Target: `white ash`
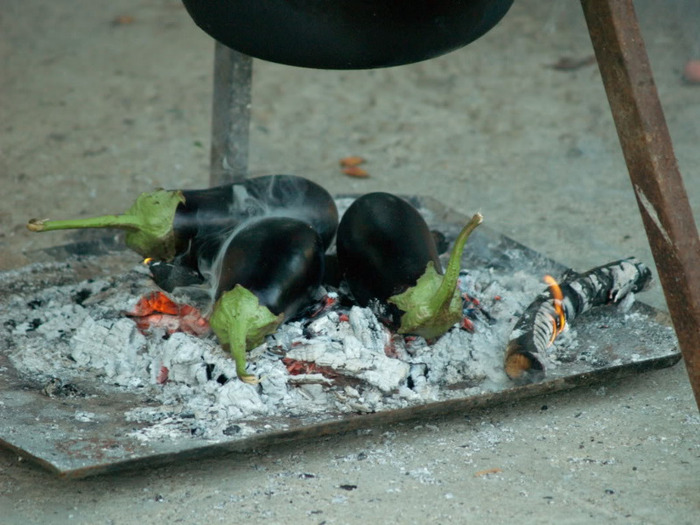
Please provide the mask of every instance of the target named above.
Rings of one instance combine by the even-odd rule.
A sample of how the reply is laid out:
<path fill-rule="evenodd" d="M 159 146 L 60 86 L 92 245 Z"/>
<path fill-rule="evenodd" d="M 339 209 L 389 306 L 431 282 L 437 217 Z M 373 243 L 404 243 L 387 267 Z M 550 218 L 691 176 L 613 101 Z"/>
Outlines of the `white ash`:
<path fill-rule="evenodd" d="M 389 331 L 379 323 L 373 313 L 367 308 L 353 307 L 349 310 L 349 322 L 340 322 L 337 312 L 332 312 L 312 322 L 309 328 L 314 336 L 312 340 L 294 340 L 303 344 L 293 347 L 286 353 L 287 357 L 300 361 L 313 362 L 320 366 L 329 367 L 347 376 L 359 379 L 385 393 L 394 392 L 407 377 L 411 366 L 407 363 L 387 356 L 385 350 L 391 339 Z"/>
<path fill-rule="evenodd" d="M 32 290 L 25 287 L 0 302 L 0 324 L 12 364 L 22 373 L 42 383 L 59 378 L 64 384 L 72 382 L 91 383 L 99 396 L 118 389 L 139 395 L 144 402 L 125 413 L 126 419 L 143 424 L 133 434 L 141 440 L 184 439 L 223 440 L 232 435 L 243 436 L 256 432 L 254 427 L 269 418 L 317 415 L 322 419 L 336 415 L 382 411 L 499 390 L 509 385 L 502 368 L 503 352 L 516 319 L 545 286 L 538 277 L 520 271 L 509 275 L 489 269 L 462 271 L 459 287 L 482 304 L 471 312 L 473 333 L 456 327 L 430 346 L 423 338 L 405 338 L 389 332 L 368 308 L 330 308 L 311 320 L 287 322 L 261 346 L 248 353 L 249 371 L 261 379 L 258 385 L 245 384 L 237 379 L 233 360 L 221 350 L 215 338 L 176 333 L 164 338 L 162 333 L 141 334 L 132 319 L 125 316 L 141 296 L 154 289 L 142 267 L 110 278 Z M 291 376 L 283 357 L 314 364 L 318 368 Z M 571 330 L 558 347 L 576 348 L 575 330 Z M 87 414 L 75 414 L 82 420 L 95 420 Z M 187 301 L 189 297 L 175 294 L 174 300 Z M 330 368 L 335 375 L 324 374 Z"/>
<path fill-rule="evenodd" d="M 83 422 L 94 422 L 96 419 L 96 414 L 90 412 L 82 411 L 76 411 L 75 415 L 75 419 L 78 421 Z"/>

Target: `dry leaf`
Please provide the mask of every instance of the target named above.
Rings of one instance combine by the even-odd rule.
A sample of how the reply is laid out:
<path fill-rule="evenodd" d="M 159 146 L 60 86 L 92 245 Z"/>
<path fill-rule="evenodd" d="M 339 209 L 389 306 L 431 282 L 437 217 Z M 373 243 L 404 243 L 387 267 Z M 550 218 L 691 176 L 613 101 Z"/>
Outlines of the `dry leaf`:
<path fill-rule="evenodd" d="M 119 15 L 121 16 L 116 16 L 112 21 L 112 25 L 114 26 L 127 25 L 132 24 L 135 20 L 134 16 L 128 15 Z"/>
<path fill-rule="evenodd" d="M 369 173 L 365 170 L 357 166 L 349 166 L 351 167 L 346 167 L 342 169 L 343 173 L 349 176 L 359 178 L 364 178 L 369 177 Z"/>
<path fill-rule="evenodd" d="M 475 477 L 479 477 L 491 474 L 495 474 L 503 471 L 499 468 L 490 468 L 492 469 L 488 469 L 476 472 L 474 475 Z"/>
<path fill-rule="evenodd" d="M 340 159 L 340 163 L 341 167 L 354 167 L 359 165 L 365 162 L 365 158 L 358 156 L 348 156 Z"/>

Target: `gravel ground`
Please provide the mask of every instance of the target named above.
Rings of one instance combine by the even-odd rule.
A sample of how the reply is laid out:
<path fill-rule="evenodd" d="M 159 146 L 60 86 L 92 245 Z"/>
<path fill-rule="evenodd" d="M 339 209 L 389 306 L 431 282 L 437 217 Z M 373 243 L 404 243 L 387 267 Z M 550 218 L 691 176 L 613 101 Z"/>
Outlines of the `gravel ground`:
<path fill-rule="evenodd" d="M 529 522 L 694 523 L 700 510 L 699 416 L 682 364 L 672 368 L 598 386 L 418 423 L 408 423 L 208 460 L 70 482 L 58 479 L 6 451 L 0 451 L 0 505 L 3 523 L 211 523 L 245 519 L 270 523 L 455 522 L 520 519 Z M 579 271 L 629 254 L 653 264 L 596 65 L 565 72 L 549 67 L 563 57 L 587 58 L 593 50 L 577 3 L 518 0 L 502 23 L 478 42 L 440 58 L 404 67 L 369 71 L 318 71 L 255 61 L 250 162 L 252 174 L 284 172 L 307 176 L 339 194 L 381 190 L 431 196 L 464 214 L 481 210 L 488 225 Z M 23 266 L 26 252 L 84 237 L 75 233 L 31 234 L 23 226 L 30 217 L 64 218 L 122 211 L 139 192 L 158 187 L 207 186 L 213 45 L 175 0 L 132 0 L 53 2 L 45 0 L 4 0 L 0 12 L 0 174 L 4 197 L 0 209 L 0 270 Z M 700 5 L 692 0 L 680 0 L 667 4 L 642 0 L 635 3 L 680 166 L 696 217 L 700 211 L 700 86 L 684 83 L 680 75 L 687 60 L 700 57 Z M 340 173 L 337 160 L 348 155 L 365 156 L 369 179 L 353 179 Z M 659 285 L 641 298 L 659 309 L 666 308 Z"/>

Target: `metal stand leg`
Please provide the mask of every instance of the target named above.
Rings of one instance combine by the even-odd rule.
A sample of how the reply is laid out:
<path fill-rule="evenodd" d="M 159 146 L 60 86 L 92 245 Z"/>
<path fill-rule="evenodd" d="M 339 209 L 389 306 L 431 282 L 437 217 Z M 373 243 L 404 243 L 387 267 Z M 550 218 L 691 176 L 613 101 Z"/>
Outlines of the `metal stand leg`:
<path fill-rule="evenodd" d="M 210 186 L 214 186 L 245 179 L 248 172 L 248 151 L 251 98 L 252 58 L 228 48 L 217 42 L 215 47 L 211 158 Z"/>
<path fill-rule="evenodd" d="M 673 149 L 634 9 L 632 0 L 582 0 L 583 9 L 632 183 L 678 339 L 697 404 L 700 409 L 700 240 Z"/>

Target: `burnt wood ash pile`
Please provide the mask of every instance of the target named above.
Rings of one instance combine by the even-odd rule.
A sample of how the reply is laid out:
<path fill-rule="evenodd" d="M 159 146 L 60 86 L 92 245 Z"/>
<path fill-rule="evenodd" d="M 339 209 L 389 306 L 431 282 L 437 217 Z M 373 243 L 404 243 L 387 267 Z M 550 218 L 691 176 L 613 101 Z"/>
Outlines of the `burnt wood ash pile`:
<path fill-rule="evenodd" d="M 539 287 L 534 280 L 521 292 L 509 293 L 505 286 L 494 282 L 490 272 L 462 272 L 459 288 L 481 303 L 478 308 L 470 307 L 470 330 L 457 326 L 431 345 L 423 337 L 405 337 L 391 331 L 377 317 L 371 308 L 343 304 L 336 292 L 328 291 L 314 307 L 314 314 L 283 324 L 248 354 L 249 372 L 260 378 L 256 385 L 238 381 L 235 363 L 211 334 L 204 336 L 157 322 L 141 328 L 134 315 L 141 298 L 155 291 L 146 267 L 138 264 L 125 273 L 71 283 L 16 289 L 2 306 L 1 320 L 12 366 L 38 384 L 90 385 L 91 395 L 108 396 L 116 390 L 138 394 L 144 404 L 126 412 L 126 419 L 147 425 L 133 432 L 142 439 L 195 435 L 207 439 L 222 439 L 231 424 L 245 432 L 247 420 L 272 417 L 365 413 L 390 410 L 499 389 L 509 382 L 502 371 L 502 351 L 510 331 L 508 310 L 516 310 L 520 301 Z M 69 265 L 54 265 L 53 270 L 38 266 L 32 269 L 40 273 L 70 274 Z M 188 292 L 176 292 L 171 295 L 180 304 L 198 303 Z M 27 274 L 14 276 L 14 282 L 33 277 Z"/>

